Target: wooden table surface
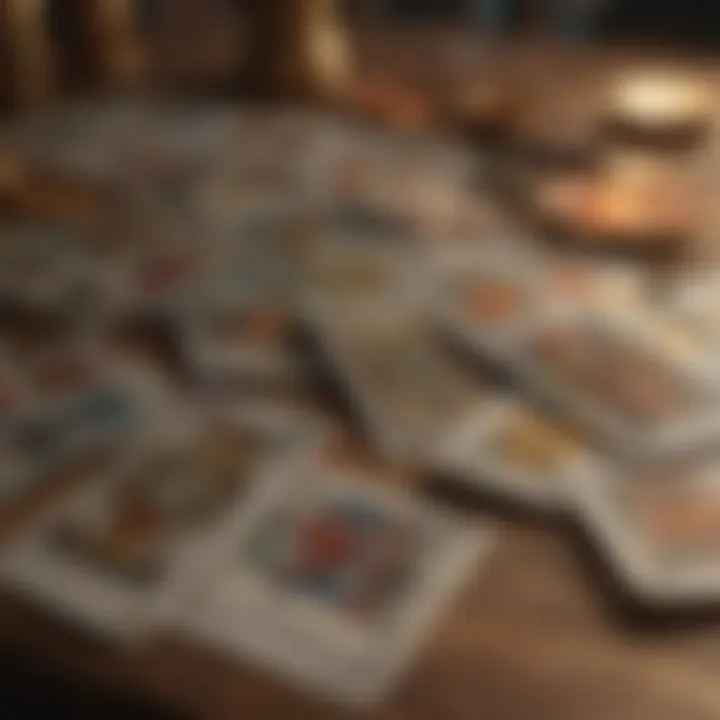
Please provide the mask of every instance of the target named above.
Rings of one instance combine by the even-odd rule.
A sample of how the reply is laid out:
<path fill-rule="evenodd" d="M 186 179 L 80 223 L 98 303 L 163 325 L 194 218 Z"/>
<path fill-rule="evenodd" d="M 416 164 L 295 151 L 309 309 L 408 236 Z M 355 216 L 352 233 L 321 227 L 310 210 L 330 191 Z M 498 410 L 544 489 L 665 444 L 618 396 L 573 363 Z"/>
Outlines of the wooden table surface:
<path fill-rule="evenodd" d="M 622 610 L 597 563 L 592 560 L 578 530 L 569 523 L 547 518 L 516 517 L 494 512 L 499 528 L 497 544 L 486 567 L 470 580 L 394 694 L 368 717 L 388 720 L 718 720 L 720 712 L 720 612 L 692 618 L 654 618 Z M 272 720 L 276 718 L 338 718 L 352 716 L 255 669 L 168 634 L 157 637 L 144 647 L 128 649 L 109 648 L 12 597 L 0 597 L 0 646 L 24 649 L 47 668 L 108 687 L 145 694 L 200 718 L 212 720 Z M 586 66 L 604 69 L 617 62 L 598 54 L 577 63 L 563 61 L 578 79 Z M 530 61 L 526 65 L 542 73 L 542 65 Z"/>

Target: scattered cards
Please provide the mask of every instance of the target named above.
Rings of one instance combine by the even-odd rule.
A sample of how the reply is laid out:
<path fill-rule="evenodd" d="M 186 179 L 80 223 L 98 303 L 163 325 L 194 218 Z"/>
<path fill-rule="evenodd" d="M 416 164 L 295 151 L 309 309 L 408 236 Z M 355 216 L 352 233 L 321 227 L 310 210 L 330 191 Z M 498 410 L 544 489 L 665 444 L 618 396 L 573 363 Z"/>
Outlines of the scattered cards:
<path fill-rule="evenodd" d="M 136 639 L 179 602 L 174 593 L 178 575 L 188 575 L 187 563 L 213 564 L 214 559 L 202 553 L 203 543 L 229 515 L 242 510 L 253 494 L 266 486 L 257 485 L 265 464 L 321 442 L 320 426 L 273 408 L 249 406 L 209 411 L 203 415 L 203 421 L 175 415 L 167 419 L 160 430 L 135 443 L 114 469 L 106 467 L 90 484 L 68 499 L 6 549 L 0 573 L 7 584 L 101 634 L 115 639 Z"/>
<path fill-rule="evenodd" d="M 237 653 L 346 703 L 365 705 L 380 701 L 404 670 L 456 588 L 488 548 L 491 535 L 485 526 L 473 529 L 402 494 L 372 489 L 366 478 L 345 474 L 323 462 L 309 460 L 288 470 L 291 475 L 259 499 L 251 521 L 239 513 L 218 537 L 216 574 L 193 606 L 189 606 L 178 622 L 192 634 L 231 653 Z"/>

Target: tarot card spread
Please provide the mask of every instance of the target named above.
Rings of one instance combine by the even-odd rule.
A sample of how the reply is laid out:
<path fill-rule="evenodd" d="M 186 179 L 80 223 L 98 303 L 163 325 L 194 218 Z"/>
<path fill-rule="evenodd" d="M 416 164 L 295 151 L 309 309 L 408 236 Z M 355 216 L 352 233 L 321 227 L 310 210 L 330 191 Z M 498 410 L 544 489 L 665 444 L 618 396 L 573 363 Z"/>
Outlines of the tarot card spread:
<path fill-rule="evenodd" d="M 73 497 L 63 507 L 56 509 L 5 554 L 2 573 L 8 584 L 101 633 L 118 639 L 132 638 L 158 621 L 177 599 L 165 597 L 174 591 L 173 579 L 180 573 L 187 573 L 184 563 L 208 561 L 201 553 L 204 538 L 212 534 L 221 517 L 242 506 L 271 440 L 264 433 L 218 418 L 189 438 L 180 432 L 175 439 L 144 448 L 113 476 L 102 478 Z"/>
<path fill-rule="evenodd" d="M 429 627 L 489 540 L 486 531 L 476 532 L 401 495 L 371 489 L 336 475 L 337 471 L 311 463 L 285 485 L 286 491 L 267 498 L 252 523 L 237 527 L 225 536 L 225 564 L 213 583 L 213 590 L 188 614 L 183 623 L 193 633 L 233 652 L 239 652 L 345 701 L 362 704 L 377 701 L 415 653 Z"/>

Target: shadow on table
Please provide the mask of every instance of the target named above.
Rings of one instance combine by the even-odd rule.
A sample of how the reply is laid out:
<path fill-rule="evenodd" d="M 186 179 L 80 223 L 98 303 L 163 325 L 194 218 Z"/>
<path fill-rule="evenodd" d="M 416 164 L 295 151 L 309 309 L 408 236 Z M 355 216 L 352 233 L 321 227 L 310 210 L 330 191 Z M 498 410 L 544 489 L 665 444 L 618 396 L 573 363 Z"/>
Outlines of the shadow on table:
<path fill-rule="evenodd" d="M 22 718 L 44 718 L 49 717 L 72 718 L 76 720 L 95 720 L 99 718 L 106 720 L 188 720 L 183 716 L 161 709 L 144 700 L 127 696 L 98 686 L 81 683 L 38 666 L 30 657 L 14 651 L 0 650 L 0 702 L 3 717 Z"/>

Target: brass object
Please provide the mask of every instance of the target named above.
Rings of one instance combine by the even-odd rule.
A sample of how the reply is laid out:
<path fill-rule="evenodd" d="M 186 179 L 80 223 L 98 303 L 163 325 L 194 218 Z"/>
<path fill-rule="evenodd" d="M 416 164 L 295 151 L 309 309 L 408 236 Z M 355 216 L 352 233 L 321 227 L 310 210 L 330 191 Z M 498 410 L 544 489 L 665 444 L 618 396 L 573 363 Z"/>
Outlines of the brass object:
<path fill-rule="evenodd" d="M 143 45 L 139 33 L 136 15 L 136 4 L 131 0 L 76 0 L 76 12 L 80 13 L 81 32 L 85 39 L 95 83 L 109 88 L 120 89 L 132 87 L 143 79 L 146 68 L 146 60 Z"/>
<path fill-rule="evenodd" d="M 319 98 L 333 101 L 342 99 L 349 89 L 352 73 L 352 63 L 349 37 L 335 9 L 333 0 L 292 0 L 284 2 L 275 0 L 249 2 L 251 29 L 251 45 L 247 68 L 247 79 L 253 89 L 265 95 L 288 97 Z"/>
<path fill-rule="evenodd" d="M 33 107 L 43 104 L 53 96 L 55 84 L 55 58 L 47 20 L 47 0 L 0 0 L 0 47 L 3 55 L 2 70 L 2 87 L 5 104 L 17 108 L 26 108 Z"/>

